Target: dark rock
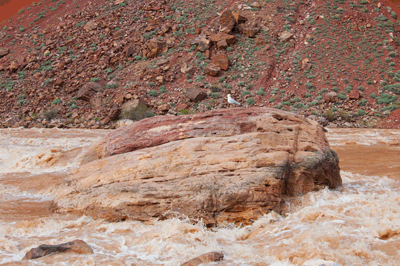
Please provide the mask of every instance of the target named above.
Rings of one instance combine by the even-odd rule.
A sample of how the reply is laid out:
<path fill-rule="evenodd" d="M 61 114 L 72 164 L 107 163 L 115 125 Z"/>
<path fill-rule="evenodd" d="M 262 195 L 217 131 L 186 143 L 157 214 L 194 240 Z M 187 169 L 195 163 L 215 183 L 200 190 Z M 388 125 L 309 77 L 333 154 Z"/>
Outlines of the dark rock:
<path fill-rule="evenodd" d="M 227 33 L 231 32 L 231 31 L 235 25 L 236 21 L 234 16 L 232 15 L 232 11 L 228 9 L 224 11 L 223 11 L 221 15 L 220 16 L 220 31 L 223 32 Z"/>
<path fill-rule="evenodd" d="M 198 88 L 189 88 L 186 93 L 185 96 L 189 98 L 191 101 L 196 103 L 202 101 L 205 97 L 206 99 L 207 94 L 205 92 Z"/>
<path fill-rule="evenodd" d="M 9 53 L 9 49 L 1 49 L 0 52 L 0 58 L 5 56 Z"/>
<path fill-rule="evenodd" d="M 180 265 L 183 266 L 197 266 L 201 264 L 204 264 L 212 262 L 220 261 L 224 259 L 224 256 L 222 252 L 210 252 L 201 255 L 186 262 Z"/>
<path fill-rule="evenodd" d="M 108 116 L 110 119 L 114 121 L 114 120 L 118 120 L 119 116 L 121 112 L 121 110 L 118 105 L 114 105 L 111 109 Z"/>
<path fill-rule="evenodd" d="M 74 240 L 74 241 L 61 244 L 57 245 L 40 245 L 39 247 L 31 249 L 29 252 L 28 251 L 23 259 L 24 260 L 28 260 L 35 259 L 48 255 L 56 253 L 62 253 L 71 252 L 81 254 L 93 254 L 93 251 L 91 247 L 85 242 L 81 240 Z"/>
<path fill-rule="evenodd" d="M 226 41 L 226 43 L 230 45 L 236 43 L 237 39 L 235 35 L 230 35 L 226 33 L 222 32 L 219 32 L 219 33 L 211 35 L 210 38 L 211 42 L 216 43 L 220 42 L 221 41 Z"/>
<path fill-rule="evenodd" d="M 218 54 L 214 56 L 213 55 L 212 61 L 215 65 L 224 70 L 228 70 L 229 66 L 229 61 L 228 57 L 224 54 Z"/>
<path fill-rule="evenodd" d="M 78 91 L 77 98 L 85 101 L 90 102 L 90 101 L 95 95 L 103 90 L 103 88 L 102 84 L 95 82 L 88 82 Z"/>
<path fill-rule="evenodd" d="M 216 76 L 218 75 L 220 71 L 220 67 L 219 67 L 213 63 L 211 63 L 207 65 L 205 69 L 205 73 L 211 76 Z"/>

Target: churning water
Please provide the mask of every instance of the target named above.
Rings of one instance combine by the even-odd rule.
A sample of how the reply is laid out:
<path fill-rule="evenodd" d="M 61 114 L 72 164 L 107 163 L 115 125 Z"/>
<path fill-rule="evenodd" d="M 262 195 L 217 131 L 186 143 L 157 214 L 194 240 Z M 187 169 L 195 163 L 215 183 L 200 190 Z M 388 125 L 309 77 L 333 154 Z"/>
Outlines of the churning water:
<path fill-rule="evenodd" d="M 327 135 L 332 147 L 339 154 L 343 187 L 336 190 L 323 189 L 288 201 L 288 213 L 283 216 L 271 212 L 251 225 L 239 228 L 231 225 L 208 230 L 201 222 L 193 224 L 187 220 L 173 219 L 148 223 L 132 221 L 110 223 L 83 216 L 53 213 L 49 211 L 53 188 L 60 183 L 67 170 L 77 167 L 84 151 L 91 144 L 109 132 L 100 130 L 20 129 L 2 129 L 0 133 L 0 264 L 13 265 L 178 265 L 194 257 L 210 251 L 223 251 L 225 259 L 217 265 L 299 265 L 312 258 L 334 261 L 342 265 L 400 265 L 400 179 L 400 130 L 356 129 L 329 129 Z M 27 251 L 42 244 L 57 244 L 81 238 L 95 250 L 93 255 L 65 254 L 53 255 L 30 261 L 21 261 Z"/>

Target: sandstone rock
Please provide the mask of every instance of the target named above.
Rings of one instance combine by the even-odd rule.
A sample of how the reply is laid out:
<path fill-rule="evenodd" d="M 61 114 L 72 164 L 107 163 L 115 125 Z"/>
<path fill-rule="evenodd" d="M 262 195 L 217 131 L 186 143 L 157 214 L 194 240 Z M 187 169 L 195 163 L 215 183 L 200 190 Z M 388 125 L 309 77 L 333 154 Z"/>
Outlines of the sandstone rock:
<path fill-rule="evenodd" d="M 164 40 L 156 39 L 152 39 L 147 43 L 147 47 L 151 51 L 147 53 L 147 57 L 149 58 L 153 58 L 157 56 L 161 53 L 162 53 L 165 47 L 166 47 L 166 43 Z"/>
<path fill-rule="evenodd" d="M 229 66 L 229 61 L 228 57 L 224 54 L 218 54 L 214 56 L 213 55 L 212 62 L 220 68 L 224 70 L 228 70 Z"/>
<path fill-rule="evenodd" d="M 198 265 L 207 263 L 219 261 L 223 260 L 224 256 L 222 252 L 210 252 L 201 255 L 186 262 L 180 265 L 183 266 L 198 266 Z"/>
<path fill-rule="evenodd" d="M 255 37 L 255 35 L 259 32 L 261 28 L 258 24 L 259 23 L 254 22 L 249 24 L 247 23 L 240 27 L 240 31 L 247 36 L 251 38 Z"/>
<path fill-rule="evenodd" d="M 131 100 L 123 104 L 121 108 L 121 114 L 123 118 L 127 118 L 133 120 L 139 120 L 150 116 L 150 113 L 146 104 L 141 97 L 137 99 Z"/>
<path fill-rule="evenodd" d="M 128 126 L 132 124 L 133 122 L 134 124 L 134 121 L 129 119 L 120 119 L 122 120 L 118 120 L 116 124 L 116 128 L 119 128 Z"/>
<path fill-rule="evenodd" d="M 230 35 L 223 32 L 219 32 L 219 33 L 211 35 L 210 38 L 211 42 L 217 43 L 221 41 L 225 41 L 226 43 L 230 45 L 236 43 L 237 39 L 235 35 Z"/>
<path fill-rule="evenodd" d="M 248 19 L 247 18 L 243 16 L 239 13 L 232 11 L 232 15 L 233 15 L 237 24 L 245 23 Z"/>
<path fill-rule="evenodd" d="M 303 60 L 302 58 L 301 64 L 301 68 L 302 70 L 306 70 L 311 69 L 312 66 L 311 63 L 310 63 L 308 58 L 304 58 Z"/>
<path fill-rule="evenodd" d="M 219 67 L 213 63 L 211 63 L 207 65 L 205 69 L 205 73 L 211 76 L 216 76 L 218 75 L 220 71 L 220 67 Z"/>
<path fill-rule="evenodd" d="M 221 32 L 230 33 L 234 26 L 236 22 L 236 21 L 233 15 L 232 16 L 232 11 L 228 9 L 227 9 L 221 13 L 220 18 L 220 30 Z"/>
<path fill-rule="evenodd" d="M 52 254 L 57 253 L 62 253 L 71 252 L 79 254 L 93 254 L 93 251 L 91 247 L 85 242 L 81 240 L 75 240 L 73 241 L 57 245 L 40 245 L 39 247 L 31 249 L 29 252 L 28 251 L 23 259 L 24 260 L 28 260 L 35 259 Z"/>
<path fill-rule="evenodd" d="M 209 225 L 216 225 L 225 221 L 246 224 L 272 210 L 283 214 L 285 210 L 284 198 L 327 187 L 334 188 L 341 185 L 341 181 L 337 155 L 329 146 L 322 127 L 318 123 L 284 111 L 266 108 L 236 108 L 212 111 L 193 115 L 177 116 L 160 116 L 142 120 L 115 131 L 91 147 L 84 157 L 80 168 L 72 171 L 60 186 L 54 190 L 54 208 L 59 211 L 75 211 L 96 217 L 114 221 L 128 219 L 147 221 L 154 218 L 165 218 L 182 215 L 202 220 Z"/>
<path fill-rule="evenodd" d="M 208 39 L 204 38 L 203 38 L 199 41 L 198 50 L 203 52 L 207 50 L 210 46 L 210 41 Z"/>
<path fill-rule="evenodd" d="M 118 119 L 121 112 L 121 110 L 118 105 L 113 105 L 113 106 L 109 112 L 108 117 L 109 115 L 110 120 L 112 120 L 113 121 Z"/>
<path fill-rule="evenodd" d="M 158 110 L 164 113 L 167 112 L 168 112 L 169 108 L 170 108 L 169 104 L 165 103 L 167 104 L 163 104 L 159 106 L 158 105 Z"/>
<path fill-rule="evenodd" d="M 283 42 L 286 42 L 292 38 L 293 38 L 293 34 L 287 31 L 283 31 L 283 32 L 279 34 L 279 40 Z"/>
<path fill-rule="evenodd" d="M 91 31 L 95 30 L 98 26 L 98 24 L 94 21 L 90 21 L 86 23 L 83 28 L 86 30 L 84 31 Z"/>
<path fill-rule="evenodd" d="M 324 96 L 323 95 L 325 102 L 330 102 L 334 103 L 338 101 L 338 97 L 336 92 L 330 92 L 326 93 Z"/>
<path fill-rule="evenodd" d="M 85 101 L 90 102 L 90 101 L 97 93 L 101 92 L 103 88 L 102 84 L 95 82 L 88 82 L 78 91 L 77 98 Z"/>
<path fill-rule="evenodd" d="M 5 56 L 8 55 L 9 51 L 9 49 L 1 49 L 0 52 L 0 58 Z"/>
<path fill-rule="evenodd" d="M 259 35 L 255 38 L 255 45 L 259 47 L 262 46 L 263 46 L 267 44 L 267 42 L 264 37 L 263 37 Z"/>
<path fill-rule="evenodd" d="M 350 90 L 349 97 L 351 99 L 358 99 L 360 98 L 360 94 L 358 90 L 352 90 L 351 92 Z"/>
<path fill-rule="evenodd" d="M 217 48 L 220 49 L 226 49 L 228 46 L 227 42 L 225 41 L 227 40 L 222 40 L 218 42 L 217 43 Z"/>
<path fill-rule="evenodd" d="M 201 101 L 208 96 L 207 95 L 205 92 L 198 88 L 189 88 L 185 94 L 185 96 L 189 98 L 191 101 L 196 103 Z"/>
<path fill-rule="evenodd" d="M 194 70 L 193 67 L 194 66 L 188 65 L 186 64 L 188 63 L 184 63 L 181 68 L 181 70 L 180 68 L 181 73 L 185 74 L 193 72 L 192 70 Z"/>
<path fill-rule="evenodd" d="M 19 64 L 16 62 L 11 62 L 10 66 L 9 67 L 10 71 L 13 72 L 17 71 L 18 67 L 19 69 Z"/>

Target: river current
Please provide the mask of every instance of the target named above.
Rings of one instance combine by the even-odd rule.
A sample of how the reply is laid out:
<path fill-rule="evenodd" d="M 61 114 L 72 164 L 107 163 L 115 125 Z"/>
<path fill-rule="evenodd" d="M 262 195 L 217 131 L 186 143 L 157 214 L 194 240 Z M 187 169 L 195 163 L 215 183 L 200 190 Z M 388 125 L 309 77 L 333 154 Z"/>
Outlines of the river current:
<path fill-rule="evenodd" d="M 173 219 L 148 223 L 130 221 L 111 223 L 84 216 L 54 213 L 48 210 L 52 199 L 52 189 L 60 183 L 67 171 L 78 166 L 84 152 L 93 143 L 111 131 L 100 130 L 24 129 L 0 129 L 0 265 L 178 265 L 205 252 L 222 251 L 226 257 L 217 265 L 301 265 L 309 259 L 316 258 L 337 262 L 341 265 L 400 265 L 400 147 L 400 130 L 362 129 L 328 129 L 327 136 L 331 146 L 339 155 L 343 187 L 335 190 L 325 189 L 307 194 L 288 201 L 288 212 L 282 216 L 272 212 L 246 227 L 225 226 L 208 230 L 201 222 L 194 224 L 186 220 Z M 53 255 L 30 261 L 20 261 L 29 250 L 42 244 L 59 244 L 76 239 L 85 240 L 93 249 L 95 254 L 83 255 L 70 253 Z"/>

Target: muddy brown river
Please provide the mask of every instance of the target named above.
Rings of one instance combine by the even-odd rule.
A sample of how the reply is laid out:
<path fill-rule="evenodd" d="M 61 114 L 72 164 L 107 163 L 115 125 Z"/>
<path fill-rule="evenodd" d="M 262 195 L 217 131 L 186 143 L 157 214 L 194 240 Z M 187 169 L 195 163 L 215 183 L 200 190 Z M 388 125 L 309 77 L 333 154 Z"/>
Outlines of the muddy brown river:
<path fill-rule="evenodd" d="M 339 154 L 343 187 L 336 190 L 325 189 L 307 194 L 287 202 L 289 212 L 282 216 L 272 212 L 251 225 L 239 228 L 230 225 L 209 230 L 200 222 L 193 224 L 187 220 L 172 219 L 150 223 L 131 221 L 112 223 L 77 215 L 53 213 L 49 210 L 52 198 L 52 189 L 61 182 L 66 172 L 78 166 L 84 152 L 92 144 L 110 131 L 100 130 L 22 129 L 0 129 L 0 265 L 177 265 L 206 252 L 221 251 L 225 254 L 225 259 L 217 265 L 299 265 L 312 258 L 334 261 L 342 265 L 400 265 L 400 159 L 400 130 L 364 129 L 328 129 L 327 136 L 331 146 Z M 53 255 L 30 261 L 21 261 L 27 251 L 42 244 L 57 244 L 70 241 L 81 238 L 93 248 L 95 254 L 83 255 L 70 253 Z"/>

